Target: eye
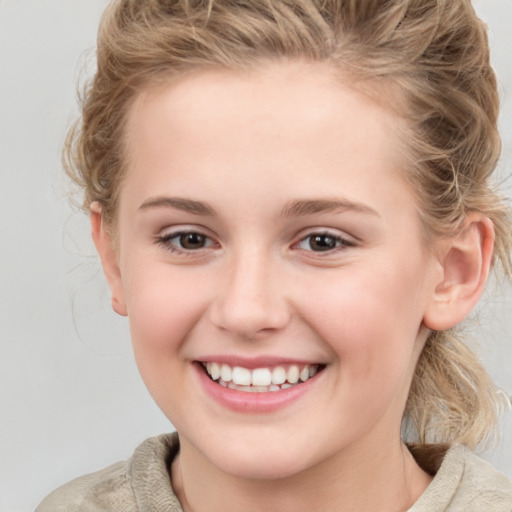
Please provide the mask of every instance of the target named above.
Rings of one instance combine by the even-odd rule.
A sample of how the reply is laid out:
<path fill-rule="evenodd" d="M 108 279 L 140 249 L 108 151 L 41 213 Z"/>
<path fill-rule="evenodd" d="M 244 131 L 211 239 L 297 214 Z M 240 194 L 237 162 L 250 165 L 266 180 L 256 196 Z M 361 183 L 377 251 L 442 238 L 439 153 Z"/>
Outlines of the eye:
<path fill-rule="evenodd" d="M 191 232 L 189 233 L 183 233 L 173 237 L 170 241 L 176 241 L 173 243 L 178 243 L 180 247 L 184 249 L 191 250 L 200 249 L 206 246 L 208 240 L 206 236 L 199 233 Z"/>
<path fill-rule="evenodd" d="M 341 248 L 355 245 L 354 243 L 334 234 L 326 233 L 313 233 L 303 238 L 297 245 L 299 249 L 308 251 L 319 252 L 325 252 L 334 251 Z"/>
<path fill-rule="evenodd" d="M 166 234 L 157 238 L 157 242 L 174 252 L 184 252 L 195 251 L 213 246 L 213 242 L 209 237 L 202 233 L 194 231 L 181 231 L 179 232 L 174 232 Z"/>

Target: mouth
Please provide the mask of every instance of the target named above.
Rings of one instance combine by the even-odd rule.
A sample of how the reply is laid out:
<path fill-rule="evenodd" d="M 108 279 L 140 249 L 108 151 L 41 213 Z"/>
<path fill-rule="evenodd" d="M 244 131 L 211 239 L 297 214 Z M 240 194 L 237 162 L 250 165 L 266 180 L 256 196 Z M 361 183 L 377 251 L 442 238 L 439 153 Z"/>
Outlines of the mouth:
<path fill-rule="evenodd" d="M 261 393 L 276 392 L 298 386 L 306 382 L 324 369 L 325 365 L 321 364 L 294 364 L 278 365 L 270 367 L 262 367 L 251 369 L 240 366 L 231 366 L 225 363 L 211 362 L 200 362 L 201 365 L 209 379 L 223 387 L 239 391 L 250 393 Z"/>

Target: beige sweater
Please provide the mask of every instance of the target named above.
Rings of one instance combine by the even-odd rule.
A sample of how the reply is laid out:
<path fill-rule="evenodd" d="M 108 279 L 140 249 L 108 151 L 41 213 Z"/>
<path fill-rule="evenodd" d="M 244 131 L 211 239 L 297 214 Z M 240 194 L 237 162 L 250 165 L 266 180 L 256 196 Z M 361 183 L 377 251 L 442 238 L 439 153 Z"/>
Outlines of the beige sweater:
<path fill-rule="evenodd" d="M 58 489 L 51 494 L 41 503 L 36 512 L 181 512 L 182 508 L 171 487 L 168 469 L 179 448 L 177 434 L 170 434 L 148 439 L 142 443 L 127 462 L 120 462 L 98 472 L 78 478 Z M 454 446 L 446 453 L 440 468 L 432 482 L 417 502 L 408 512 L 512 512 L 512 480 L 475 455 L 464 447 Z"/>

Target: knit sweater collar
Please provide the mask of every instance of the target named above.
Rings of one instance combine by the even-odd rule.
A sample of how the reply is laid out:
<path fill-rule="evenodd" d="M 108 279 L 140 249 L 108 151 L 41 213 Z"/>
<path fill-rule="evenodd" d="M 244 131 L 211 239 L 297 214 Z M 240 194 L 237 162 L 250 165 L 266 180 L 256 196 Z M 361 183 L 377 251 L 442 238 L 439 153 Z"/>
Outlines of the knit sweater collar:
<path fill-rule="evenodd" d="M 512 481 L 487 463 L 462 446 L 456 444 L 448 450 L 433 480 L 421 497 L 407 512 L 446 512 L 452 510 L 466 510 L 469 503 L 488 503 L 484 500 L 489 498 L 489 506 L 485 511 L 506 510 L 501 508 L 494 508 L 496 503 L 512 504 Z M 127 466 L 127 478 L 131 483 L 139 511 L 146 511 L 184 512 L 171 486 L 170 469 L 172 462 L 179 451 L 179 441 L 177 432 L 148 439 L 137 448 Z M 488 496 L 481 497 L 484 489 Z M 478 508 L 471 508 L 471 510 L 485 510 Z"/>

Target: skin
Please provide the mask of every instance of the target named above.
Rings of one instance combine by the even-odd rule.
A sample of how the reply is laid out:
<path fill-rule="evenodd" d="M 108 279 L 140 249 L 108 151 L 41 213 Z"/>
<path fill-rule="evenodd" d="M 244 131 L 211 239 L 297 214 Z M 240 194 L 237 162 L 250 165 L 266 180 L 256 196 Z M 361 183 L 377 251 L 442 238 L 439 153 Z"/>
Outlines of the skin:
<path fill-rule="evenodd" d="M 400 440 L 401 421 L 415 365 L 431 328 L 445 328 L 461 321 L 480 297 L 492 253 L 492 225 L 483 217 L 470 218 L 458 238 L 440 241 L 435 251 L 426 249 L 413 195 L 404 178 L 398 140 L 402 120 L 389 109 L 335 80 L 327 68 L 294 62 L 265 65 L 251 72 L 199 71 L 159 88 L 143 91 L 132 106 L 127 121 L 127 173 L 122 185 L 114 242 L 102 223 L 99 205 L 92 206 L 93 235 L 111 288 L 113 309 L 129 318 L 137 364 L 150 393 L 180 434 L 181 451 L 172 468 L 172 485 L 186 510 L 294 510 L 407 510 L 422 493 L 432 478 L 420 469 Z M 269 413 L 251 414 L 229 410 L 212 400 L 200 384 L 196 364 L 206 357 L 289 358 L 326 365 L 309 390 L 296 401 Z M 182 248 L 178 233 L 193 232 L 204 235 L 204 247 Z M 313 234 L 328 235 L 336 242 L 330 251 L 319 251 L 311 242 Z M 307 213 L 289 205 L 309 200 Z M 343 207 L 326 207 L 335 200 Z"/>

